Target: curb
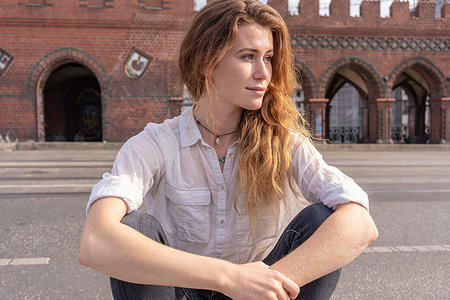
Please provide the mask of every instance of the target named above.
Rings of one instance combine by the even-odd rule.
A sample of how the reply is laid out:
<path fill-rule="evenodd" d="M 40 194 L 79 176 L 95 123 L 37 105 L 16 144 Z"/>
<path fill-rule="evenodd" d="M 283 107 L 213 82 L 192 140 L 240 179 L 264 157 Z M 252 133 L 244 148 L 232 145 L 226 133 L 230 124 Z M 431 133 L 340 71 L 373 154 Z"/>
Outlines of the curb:
<path fill-rule="evenodd" d="M 38 142 L 29 141 L 25 142 L 19 142 L 17 145 L 16 150 L 77 150 L 111 150 L 118 151 L 122 146 L 125 142 Z"/>
<path fill-rule="evenodd" d="M 326 144 L 316 143 L 315 145 L 319 151 L 376 151 L 450 151 L 450 144 Z"/>
<path fill-rule="evenodd" d="M 0 144 L 0 151 L 11 151 L 16 150 L 20 151 L 35 150 L 103 150 L 118 151 L 125 142 L 43 142 L 25 141 L 27 142 L 22 142 L 7 144 Z M 396 151 L 450 151 L 450 144 L 337 144 L 315 143 L 316 146 L 319 151 Z"/>
<path fill-rule="evenodd" d="M 68 183 L 54 184 L 44 185 L 40 184 L 24 185 L 19 186 L 15 185 L 8 185 L 0 186 L 1 190 L 0 195 L 10 195 L 33 194 L 55 194 L 78 193 L 90 193 L 92 190 L 92 188 L 98 181 L 91 183 L 82 183 L 74 184 Z"/>

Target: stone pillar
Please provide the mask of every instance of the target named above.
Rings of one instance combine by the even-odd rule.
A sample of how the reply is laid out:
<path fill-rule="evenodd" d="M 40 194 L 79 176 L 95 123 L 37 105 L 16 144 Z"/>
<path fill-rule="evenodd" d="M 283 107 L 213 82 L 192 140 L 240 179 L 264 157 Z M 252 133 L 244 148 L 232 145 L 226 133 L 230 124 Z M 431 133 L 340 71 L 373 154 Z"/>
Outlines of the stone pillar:
<path fill-rule="evenodd" d="M 325 138 L 327 130 L 326 129 L 327 120 L 326 119 L 326 106 L 330 99 L 324 98 L 313 98 L 305 100 L 305 109 L 307 113 L 307 119 L 310 125 L 311 132 L 315 137 L 320 138 Z"/>
<path fill-rule="evenodd" d="M 376 98 L 377 108 L 377 143 L 393 143 L 391 137 L 392 123 L 391 125 L 392 108 L 392 104 L 397 100 L 394 98 Z"/>

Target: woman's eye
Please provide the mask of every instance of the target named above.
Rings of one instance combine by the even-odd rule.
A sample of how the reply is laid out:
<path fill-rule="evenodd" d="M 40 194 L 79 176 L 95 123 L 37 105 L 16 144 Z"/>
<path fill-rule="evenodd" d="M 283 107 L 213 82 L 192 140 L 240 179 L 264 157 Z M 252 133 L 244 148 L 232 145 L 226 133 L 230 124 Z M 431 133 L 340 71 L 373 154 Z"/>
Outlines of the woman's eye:
<path fill-rule="evenodd" d="M 271 56 L 267 56 L 263 59 L 266 60 L 264 61 L 271 62 L 273 57 Z"/>
<path fill-rule="evenodd" d="M 246 54 L 248 55 L 244 55 L 243 58 L 247 60 L 251 60 L 255 57 L 254 56 L 253 54 Z"/>

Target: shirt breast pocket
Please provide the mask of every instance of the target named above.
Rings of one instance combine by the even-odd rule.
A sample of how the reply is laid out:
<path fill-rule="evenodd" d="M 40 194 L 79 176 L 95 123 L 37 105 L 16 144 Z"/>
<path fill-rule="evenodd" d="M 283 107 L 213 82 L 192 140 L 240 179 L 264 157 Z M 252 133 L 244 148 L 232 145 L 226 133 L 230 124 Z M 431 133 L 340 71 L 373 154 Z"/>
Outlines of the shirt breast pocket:
<path fill-rule="evenodd" d="M 166 196 L 168 199 L 168 213 L 171 223 L 172 234 L 175 238 L 182 241 L 202 243 L 206 243 L 209 241 L 210 233 L 210 213 L 211 193 L 208 188 L 179 188 L 166 184 Z"/>
<path fill-rule="evenodd" d="M 265 210 L 259 213 L 256 220 L 257 222 L 255 227 L 251 229 L 249 213 L 244 209 L 242 209 L 239 216 L 237 218 L 237 233 L 236 231 L 237 242 L 240 246 L 249 247 L 254 247 L 258 244 L 262 242 L 272 241 L 276 238 L 279 228 L 279 212 L 276 210 Z"/>

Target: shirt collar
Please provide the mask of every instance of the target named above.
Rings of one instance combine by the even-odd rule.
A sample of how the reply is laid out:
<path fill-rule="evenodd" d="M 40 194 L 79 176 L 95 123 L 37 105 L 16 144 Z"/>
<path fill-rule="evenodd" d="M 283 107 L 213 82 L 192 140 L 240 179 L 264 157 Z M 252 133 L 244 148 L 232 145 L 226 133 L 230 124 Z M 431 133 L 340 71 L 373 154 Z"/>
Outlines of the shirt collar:
<path fill-rule="evenodd" d="M 180 116 L 179 124 L 180 128 L 180 140 L 182 148 L 189 147 L 195 144 L 200 140 L 204 145 L 208 145 L 204 142 L 193 115 L 193 105 L 185 110 L 183 112 Z M 239 139 L 233 143 L 230 147 L 235 148 L 239 141 Z"/>
<path fill-rule="evenodd" d="M 192 106 L 183 111 L 180 117 L 180 140 L 182 148 L 188 147 L 193 145 L 202 139 L 200 132 L 196 124 L 193 114 L 193 106 Z"/>

